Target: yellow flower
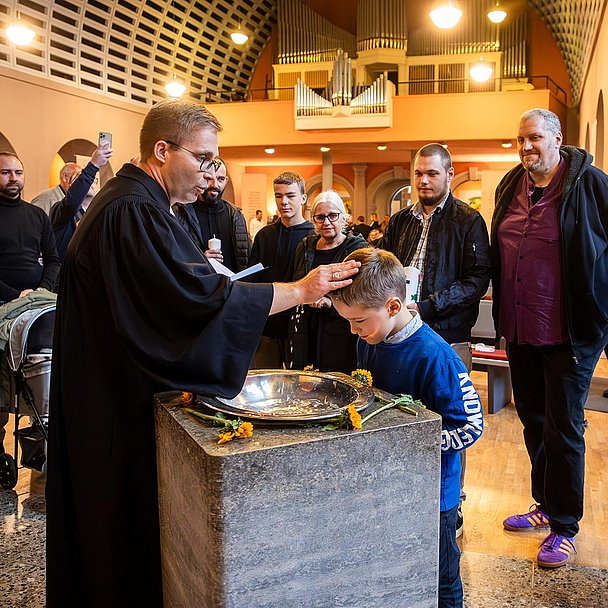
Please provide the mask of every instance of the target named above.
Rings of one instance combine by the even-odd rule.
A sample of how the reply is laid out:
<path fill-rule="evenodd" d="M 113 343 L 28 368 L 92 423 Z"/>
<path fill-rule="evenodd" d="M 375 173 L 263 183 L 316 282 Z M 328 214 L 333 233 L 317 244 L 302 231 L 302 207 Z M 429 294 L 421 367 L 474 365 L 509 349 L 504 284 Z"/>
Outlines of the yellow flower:
<path fill-rule="evenodd" d="M 357 369 L 351 372 L 351 376 L 357 381 L 368 386 L 372 387 L 372 374 L 367 370 L 361 369 Z"/>
<path fill-rule="evenodd" d="M 193 401 L 193 394 L 190 392 L 182 391 L 181 395 L 181 399 L 182 403 L 186 405 L 190 405 Z"/>
<path fill-rule="evenodd" d="M 232 440 L 235 434 L 232 432 L 228 432 L 224 433 L 221 433 L 219 436 L 218 442 L 216 442 L 220 445 L 228 442 Z"/>
<path fill-rule="evenodd" d="M 362 422 L 361 424 L 362 417 L 356 409 L 352 404 L 348 406 L 348 415 L 353 429 L 362 429 Z"/>
<path fill-rule="evenodd" d="M 248 422 L 243 422 L 237 429 L 234 434 L 236 438 L 247 438 L 253 436 L 253 427 L 252 423 Z"/>

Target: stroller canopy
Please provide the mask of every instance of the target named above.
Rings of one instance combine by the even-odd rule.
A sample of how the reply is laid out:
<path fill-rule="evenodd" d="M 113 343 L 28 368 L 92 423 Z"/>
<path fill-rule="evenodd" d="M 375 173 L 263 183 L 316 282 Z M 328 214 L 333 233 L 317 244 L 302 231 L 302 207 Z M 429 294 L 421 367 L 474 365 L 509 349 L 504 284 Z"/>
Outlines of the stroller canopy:
<path fill-rule="evenodd" d="M 55 311 L 55 305 L 48 305 L 44 307 L 27 310 L 12 320 L 9 331 L 8 340 L 6 351 L 8 364 L 12 371 L 17 371 L 21 365 L 27 353 L 27 347 L 29 335 L 33 325 L 43 316 Z M 52 332 L 50 332 L 50 337 L 47 344 L 43 344 L 43 348 L 48 349 L 49 354 L 52 349 Z"/>

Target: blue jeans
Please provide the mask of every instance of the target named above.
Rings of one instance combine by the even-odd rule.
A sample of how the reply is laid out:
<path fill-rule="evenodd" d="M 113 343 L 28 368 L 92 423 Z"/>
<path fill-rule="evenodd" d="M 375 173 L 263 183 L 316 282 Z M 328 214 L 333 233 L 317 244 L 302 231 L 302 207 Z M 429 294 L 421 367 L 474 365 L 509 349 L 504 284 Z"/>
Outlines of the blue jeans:
<path fill-rule="evenodd" d="M 449 510 L 440 512 L 439 562 L 439 597 L 438 608 L 463 608 L 463 591 L 460 573 L 460 551 L 456 541 L 455 531 L 456 533 L 457 506 Z"/>

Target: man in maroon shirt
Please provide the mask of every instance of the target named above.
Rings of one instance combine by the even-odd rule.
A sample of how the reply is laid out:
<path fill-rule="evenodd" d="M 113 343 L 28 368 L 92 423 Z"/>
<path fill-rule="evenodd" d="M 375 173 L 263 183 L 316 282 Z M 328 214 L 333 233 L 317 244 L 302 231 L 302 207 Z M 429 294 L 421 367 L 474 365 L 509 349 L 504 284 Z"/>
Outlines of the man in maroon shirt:
<path fill-rule="evenodd" d="M 532 109 L 521 117 L 517 139 L 521 165 L 511 170 L 498 185 L 492 231 L 494 319 L 499 333 L 506 338 L 516 409 L 524 428 L 524 440 L 532 464 L 531 483 L 535 504 L 527 514 L 509 516 L 503 523 L 506 529 L 514 532 L 550 527 L 550 533 L 543 542 L 537 557 L 538 566 L 556 568 L 568 562 L 583 513 L 584 475 L 584 407 L 595 365 L 608 340 L 608 175 L 591 165 L 592 157 L 583 149 L 563 145 L 559 117 L 546 109 Z"/>

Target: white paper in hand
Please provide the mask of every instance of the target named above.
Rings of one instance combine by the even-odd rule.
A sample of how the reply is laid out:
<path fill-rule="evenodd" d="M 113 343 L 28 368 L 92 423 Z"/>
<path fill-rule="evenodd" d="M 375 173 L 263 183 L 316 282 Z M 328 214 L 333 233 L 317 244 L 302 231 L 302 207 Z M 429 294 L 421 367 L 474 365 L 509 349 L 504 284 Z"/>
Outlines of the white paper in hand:
<path fill-rule="evenodd" d="M 217 273 L 230 277 L 231 281 L 239 280 L 245 277 L 258 272 L 264 269 L 263 263 L 259 263 L 255 265 L 245 269 L 237 273 L 235 273 L 225 266 L 213 258 L 207 258 L 208 261 Z"/>

